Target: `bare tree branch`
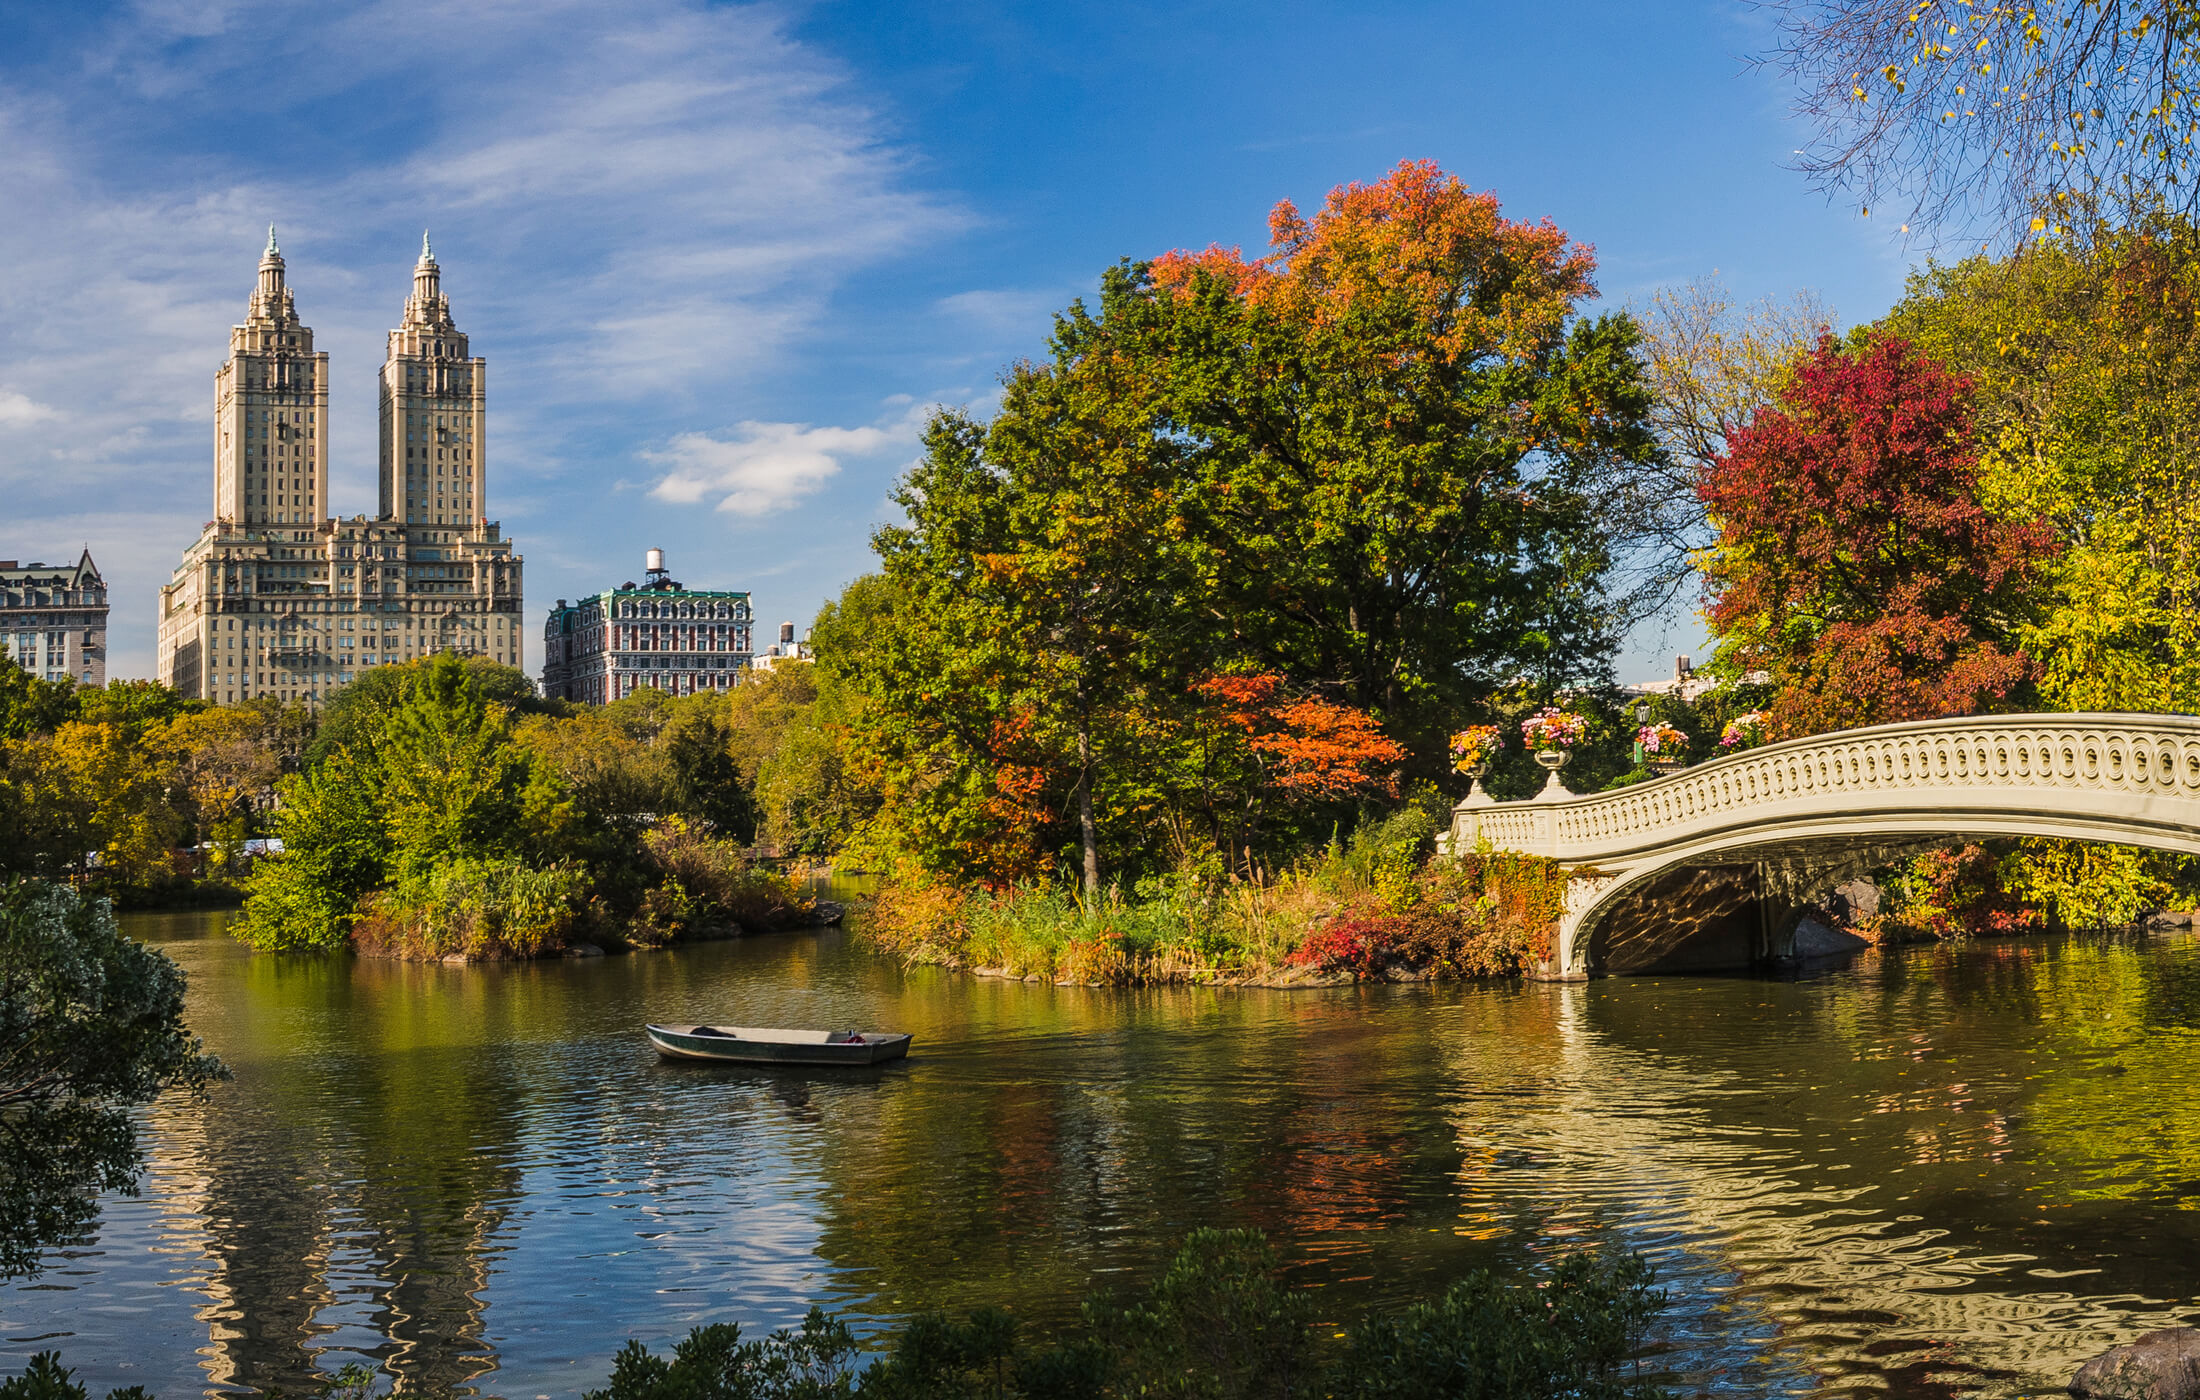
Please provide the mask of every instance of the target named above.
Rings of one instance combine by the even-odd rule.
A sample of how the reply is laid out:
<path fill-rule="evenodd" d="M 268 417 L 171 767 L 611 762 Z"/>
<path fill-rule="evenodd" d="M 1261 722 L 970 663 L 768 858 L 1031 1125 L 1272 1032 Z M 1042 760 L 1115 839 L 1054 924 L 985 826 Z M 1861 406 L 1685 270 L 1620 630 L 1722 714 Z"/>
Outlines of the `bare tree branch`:
<path fill-rule="evenodd" d="M 1865 205 L 1907 202 L 1910 222 L 1944 235 L 2011 239 L 2074 223 L 2083 209 L 2137 204 L 2200 212 L 2200 169 L 2194 165 L 2200 129 L 2200 0 L 1762 0 L 1778 18 L 1779 39 L 1764 60 L 1788 73 L 1799 87 L 1798 110 L 1817 130 L 1795 163 L 1822 190 L 1855 194 Z"/>

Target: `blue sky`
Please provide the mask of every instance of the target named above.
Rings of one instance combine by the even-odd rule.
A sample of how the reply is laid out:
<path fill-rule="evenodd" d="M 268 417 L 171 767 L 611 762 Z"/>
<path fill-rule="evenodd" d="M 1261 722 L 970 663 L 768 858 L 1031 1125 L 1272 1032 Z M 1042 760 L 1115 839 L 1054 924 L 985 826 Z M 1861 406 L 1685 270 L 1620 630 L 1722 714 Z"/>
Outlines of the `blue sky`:
<path fill-rule="evenodd" d="M 530 634 L 550 602 L 637 577 L 643 549 L 660 544 L 689 585 L 752 590 L 761 621 L 801 620 L 868 564 L 867 540 L 931 404 L 989 405 L 1002 366 L 1042 350 L 1050 311 L 1087 292 L 1114 259 L 1212 243 L 1262 245 L 1268 207 L 1430 157 L 1522 218 L 1548 217 L 1598 250 L 1603 297 L 1619 304 L 1716 269 L 1742 298 L 1815 288 L 1845 323 L 1871 318 L 1893 300 L 1912 256 L 1895 230 L 1813 193 L 1781 164 L 1802 141 L 1776 77 L 1748 65 L 1765 20 L 1738 0 L 1294 4 L 698 3 L 688 0 L 285 3 L 203 0 L 64 6 L 3 0 L 0 40 L 0 556 L 54 560 L 88 542 L 113 587 L 110 674 L 152 673 L 155 591 L 210 511 L 212 378 L 249 294 L 267 223 L 279 225 L 298 309 L 332 359 L 331 502 L 344 515 L 375 509 L 374 378 L 425 226 L 431 228 L 455 315 L 489 363 L 491 510 L 526 555 Z M 1661 675 L 1699 632 L 1687 616 L 1635 637 L 1622 679 Z"/>

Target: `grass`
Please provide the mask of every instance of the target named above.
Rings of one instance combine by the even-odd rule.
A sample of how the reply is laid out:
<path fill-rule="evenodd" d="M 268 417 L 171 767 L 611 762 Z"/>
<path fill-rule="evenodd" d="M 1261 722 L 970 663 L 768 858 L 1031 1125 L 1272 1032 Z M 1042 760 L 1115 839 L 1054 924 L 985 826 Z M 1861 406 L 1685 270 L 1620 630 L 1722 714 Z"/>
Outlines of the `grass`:
<path fill-rule="evenodd" d="M 1261 983 L 1347 976 L 1365 979 L 1510 975 L 1548 954 L 1548 935 L 1563 896 L 1565 877 L 1549 860 L 1485 853 L 1443 862 L 1430 860 L 1428 818 L 1411 808 L 1384 822 L 1364 824 L 1350 841 L 1334 841 L 1281 872 L 1256 878 L 1220 877 L 1213 868 L 1184 870 L 1088 901 L 1073 890 L 1044 886 L 972 891 L 922 877 L 893 881 L 874 896 L 866 926 L 873 942 L 911 963 L 934 964 L 1072 984 Z"/>

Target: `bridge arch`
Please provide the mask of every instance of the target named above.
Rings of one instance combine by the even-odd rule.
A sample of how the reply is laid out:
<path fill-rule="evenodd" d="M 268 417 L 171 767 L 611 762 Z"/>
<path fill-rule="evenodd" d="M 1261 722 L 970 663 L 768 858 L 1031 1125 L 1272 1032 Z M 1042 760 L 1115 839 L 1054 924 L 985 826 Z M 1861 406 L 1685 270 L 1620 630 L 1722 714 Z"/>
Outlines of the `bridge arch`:
<path fill-rule="evenodd" d="M 1552 857 L 1575 874 L 1556 939 L 1553 974 L 1578 977 L 1594 971 L 1597 936 L 1618 908 L 1676 870 L 1749 867 L 1791 893 L 1928 845 L 1985 837 L 2050 837 L 2124 844 L 2200 856 L 2200 717 L 2145 714 L 2027 714 L 1921 721 L 1813 736 L 1717 759 L 1662 779 L 1609 793 L 1578 796 L 1561 791 L 1515 804 L 1472 799 L 1455 809 L 1449 847 L 1462 850 L 1480 845 Z"/>

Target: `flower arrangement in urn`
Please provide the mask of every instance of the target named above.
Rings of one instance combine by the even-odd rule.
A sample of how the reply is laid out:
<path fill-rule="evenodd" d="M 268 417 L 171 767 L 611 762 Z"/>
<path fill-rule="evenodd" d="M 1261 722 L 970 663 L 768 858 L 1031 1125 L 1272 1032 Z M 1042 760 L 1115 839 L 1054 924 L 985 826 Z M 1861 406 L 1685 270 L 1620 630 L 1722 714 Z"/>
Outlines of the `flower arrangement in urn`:
<path fill-rule="evenodd" d="M 1496 725 L 1469 726 L 1452 735 L 1449 744 L 1454 770 L 1462 774 L 1478 778 L 1484 773 L 1500 748 L 1502 732 Z"/>
<path fill-rule="evenodd" d="M 1738 716 L 1724 727 L 1719 743 L 1721 749 L 1736 750 L 1754 747 L 1764 742 L 1768 731 L 1768 713 L 1759 709 Z"/>
<path fill-rule="evenodd" d="M 1661 764 L 1676 762 L 1685 757 L 1688 744 L 1687 736 L 1671 724 L 1660 720 L 1642 726 L 1636 733 L 1635 742 L 1644 758 Z"/>
<path fill-rule="evenodd" d="M 1521 729 L 1525 741 L 1530 748 L 1541 752 L 1569 750 L 1587 736 L 1587 720 L 1582 715 L 1555 707 L 1546 707 L 1522 722 Z"/>

